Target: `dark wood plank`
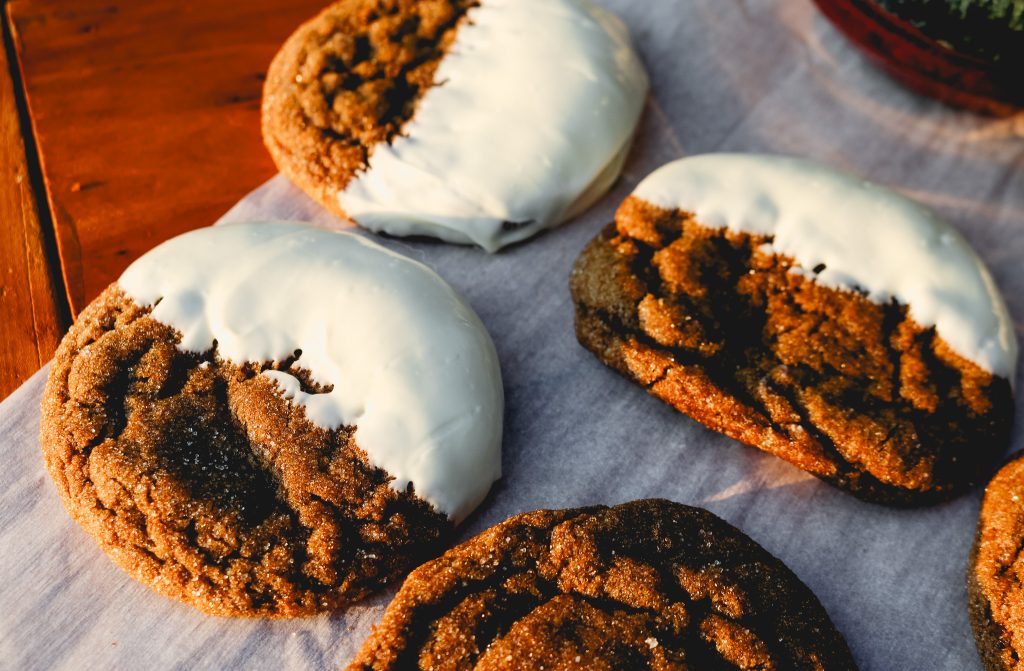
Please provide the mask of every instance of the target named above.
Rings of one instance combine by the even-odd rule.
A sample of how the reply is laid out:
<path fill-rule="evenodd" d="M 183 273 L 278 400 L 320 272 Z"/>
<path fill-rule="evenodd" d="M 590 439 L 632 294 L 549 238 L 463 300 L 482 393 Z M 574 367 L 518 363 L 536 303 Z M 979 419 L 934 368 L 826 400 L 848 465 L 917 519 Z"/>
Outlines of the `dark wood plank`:
<path fill-rule="evenodd" d="M 6 49 L 0 47 L 0 146 L 4 147 L 0 155 L 0 284 L 0 400 L 8 395 L 50 359 L 67 324 L 67 311 L 55 259 L 48 259 L 46 236 L 31 178 L 21 122 L 15 84 Z"/>
<path fill-rule="evenodd" d="M 72 312 L 76 314 L 135 258 L 164 239 L 209 224 L 247 193 L 276 172 L 260 140 L 259 109 L 262 81 L 269 61 L 287 35 L 324 5 L 326 0 L 144 0 L 11 0 L 8 10 L 42 167 L 66 289 Z"/>

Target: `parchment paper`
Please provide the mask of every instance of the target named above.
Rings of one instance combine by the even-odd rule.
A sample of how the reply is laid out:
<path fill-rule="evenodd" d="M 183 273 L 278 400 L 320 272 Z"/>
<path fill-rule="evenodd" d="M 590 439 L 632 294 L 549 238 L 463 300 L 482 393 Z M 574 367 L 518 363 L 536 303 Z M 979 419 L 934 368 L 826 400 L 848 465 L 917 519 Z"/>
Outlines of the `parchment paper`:
<path fill-rule="evenodd" d="M 654 91 L 623 180 L 591 212 L 562 228 L 497 255 L 423 241 L 385 240 L 385 244 L 433 266 L 469 299 L 494 337 L 503 367 L 507 399 L 503 481 L 461 531 L 465 538 L 521 510 L 625 501 L 652 495 L 704 506 L 736 524 L 789 565 L 820 597 L 863 669 L 980 669 L 965 611 L 964 571 L 981 493 L 923 511 L 896 511 L 859 502 L 786 464 L 704 429 L 609 371 L 574 341 L 567 277 L 574 258 L 640 178 L 670 159 L 715 150 L 762 151 L 805 155 L 889 184 L 937 209 L 962 230 L 990 265 L 1019 324 L 1024 315 L 1024 117 L 996 120 L 958 112 L 906 92 L 868 65 L 805 0 L 603 0 L 627 21 L 652 75 Z M 45 369 L 0 406 L 0 667 L 15 669 L 335 668 L 348 662 L 392 595 L 387 592 L 345 612 L 294 621 L 248 621 L 211 618 L 157 595 L 122 574 L 66 515 L 43 469 L 37 443 L 38 407 Z M 226 215 L 226 221 L 282 217 L 341 225 L 279 176 L 251 194 Z M 1021 448 L 1021 430 L 1017 430 L 1012 445 Z"/>

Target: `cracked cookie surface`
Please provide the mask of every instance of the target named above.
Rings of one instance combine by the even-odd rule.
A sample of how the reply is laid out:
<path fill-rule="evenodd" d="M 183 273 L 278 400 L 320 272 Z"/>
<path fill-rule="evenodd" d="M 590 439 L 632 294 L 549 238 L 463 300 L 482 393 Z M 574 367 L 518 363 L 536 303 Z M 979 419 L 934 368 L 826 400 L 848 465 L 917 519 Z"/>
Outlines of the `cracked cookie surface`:
<path fill-rule="evenodd" d="M 980 513 L 978 526 L 967 575 L 969 613 L 978 649 L 988 671 L 1024 671 L 1024 552 L 1024 455 L 1017 454 L 1014 459 L 1004 466 L 988 485 Z"/>
<path fill-rule="evenodd" d="M 345 218 L 336 196 L 357 172 L 366 169 L 375 145 L 391 141 L 411 117 L 422 94 L 433 85 L 437 66 L 454 39 L 459 23 L 477 0 L 340 0 L 300 27 L 287 41 L 270 66 L 264 89 L 262 119 L 263 139 L 279 169 L 331 212 Z"/>
<path fill-rule="evenodd" d="M 123 570 L 162 594 L 190 604 L 212 615 L 296 617 L 351 604 L 439 551 L 452 532 L 450 521 L 412 493 L 392 490 L 388 473 L 369 464 L 350 427 L 328 432 L 307 420 L 302 409 L 286 401 L 262 370 L 274 367 L 298 376 L 308 394 L 321 392 L 306 373 L 286 361 L 272 366 L 238 365 L 218 359 L 215 350 L 198 356 L 177 349 L 180 333 L 158 321 L 113 285 L 81 314 L 56 353 L 44 396 L 41 441 L 45 463 L 70 514 Z"/>
<path fill-rule="evenodd" d="M 570 276 L 578 340 L 607 365 L 643 386 L 651 393 L 710 428 L 775 455 L 861 498 L 891 505 L 920 505 L 954 497 L 982 480 L 1009 439 L 1013 409 L 1010 384 L 954 352 L 932 328 L 922 328 L 909 317 L 905 304 L 872 302 L 859 293 L 818 285 L 812 278 L 824 268 L 802 268 L 792 259 L 772 252 L 769 236 L 705 227 L 688 212 L 660 208 L 632 196 L 621 206 L 615 221 L 586 246 Z"/>
<path fill-rule="evenodd" d="M 644 500 L 611 507 L 535 511 L 514 516 L 412 572 L 349 670 L 430 669 L 451 671 L 497 669 L 801 669 L 825 671 L 856 668 L 846 644 L 813 594 L 789 569 L 744 534 L 707 511 L 662 500 Z"/>

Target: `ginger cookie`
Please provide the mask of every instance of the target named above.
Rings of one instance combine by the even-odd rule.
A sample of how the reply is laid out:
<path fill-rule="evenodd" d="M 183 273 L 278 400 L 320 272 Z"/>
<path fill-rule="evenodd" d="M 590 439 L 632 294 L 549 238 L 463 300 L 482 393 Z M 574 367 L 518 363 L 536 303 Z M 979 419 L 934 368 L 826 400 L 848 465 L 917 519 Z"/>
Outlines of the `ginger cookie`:
<path fill-rule="evenodd" d="M 705 426 L 777 456 L 866 500 L 895 505 L 925 504 L 953 497 L 983 480 L 1008 442 L 1012 419 L 1017 344 L 1008 311 L 987 269 L 957 232 L 925 209 L 890 191 L 812 163 L 781 157 L 721 154 L 686 158 L 654 172 L 621 206 L 614 221 L 589 244 L 577 261 L 570 279 L 578 340 L 603 362 Z"/>
<path fill-rule="evenodd" d="M 707 511 L 662 500 L 643 500 L 612 507 L 535 511 L 514 516 L 412 572 L 348 670 L 431 669 L 461 670 L 516 669 L 592 669 L 784 669 L 826 671 L 856 669 L 847 646 L 814 594 L 785 565 L 737 529 Z"/>
<path fill-rule="evenodd" d="M 1024 671 L 1024 589 L 1024 557 L 1020 554 L 1024 543 L 1024 458 L 1019 454 L 1000 470 L 987 487 L 980 513 L 978 528 L 971 555 L 967 578 L 970 617 L 978 649 L 987 671 Z"/>
<path fill-rule="evenodd" d="M 329 232 L 294 223 L 276 222 L 230 225 L 197 230 L 166 242 L 137 261 L 82 313 L 58 349 L 44 395 L 41 443 L 46 465 L 68 510 L 118 566 L 157 591 L 215 615 L 298 616 L 348 605 L 437 553 L 450 538 L 453 527 L 480 502 L 499 475 L 503 395 L 496 353 L 486 330 L 466 303 L 432 270 L 353 234 Z"/>
<path fill-rule="evenodd" d="M 281 172 L 330 211 L 370 229 L 399 236 L 425 235 L 456 243 L 476 244 L 492 252 L 578 215 L 607 191 L 622 169 L 646 96 L 649 81 L 622 22 L 588 0 L 339 0 L 296 31 L 271 63 L 264 90 L 262 122 L 264 140 Z"/>

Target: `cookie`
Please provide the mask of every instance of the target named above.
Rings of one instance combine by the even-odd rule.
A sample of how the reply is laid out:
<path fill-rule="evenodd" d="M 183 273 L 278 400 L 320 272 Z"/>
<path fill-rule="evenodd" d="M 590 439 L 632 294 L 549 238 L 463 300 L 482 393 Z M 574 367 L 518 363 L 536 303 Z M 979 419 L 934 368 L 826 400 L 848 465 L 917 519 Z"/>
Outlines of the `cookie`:
<path fill-rule="evenodd" d="M 517 515 L 413 571 L 348 670 L 429 669 L 594 669 L 782 669 L 828 671 L 856 668 L 846 644 L 813 593 L 781 562 L 740 531 L 705 510 L 661 500 L 641 500 L 613 507 L 539 511 Z"/>
<path fill-rule="evenodd" d="M 164 243 L 138 260 L 81 314 L 57 350 L 44 395 L 41 442 L 45 462 L 68 511 L 121 569 L 159 592 L 218 616 L 300 616 L 352 603 L 438 552 L 499 476 L 503 399 L 499 367 L 491 339 L 471 309 L 431 270 L 353 234 L 327 232 L 292 222 L 229 225 L 198 230 Z"/>
<path fill-rule="evenodd" d="M 977 532 L 969 563 L 967 578 L 969 614 L 979 652 L 988 671 L 1024 671 L 1024 582 L 1024 558 L 1020 554 L 1024 543 L 1024 455 L 1019 454 L 998 472 L 987 487 L 980 513 Z"/>
<path fill-rule="evenodd" d="M 491 252 L 563 222 L 586 209 L 608 189 L 620 173 L 646 97 L 649 81 L 622 22 L 588 0 L 339 0 L 293 33 L 271 64 L 264 89 L 262 124 L 264 140 L 280 171 L 330 211 L 370 229 L 399 236 L 425 235 L 456 243 L 476 244 Z"/>
<path fill-rule="evenodd" d="M 709 428 L 777 456 L 863 499 L 893 505 L 920 505 L 954 497 L 982 480 L 1008 442 L 1012 418 L 1017 346 L 1011 320 L 991 276 L 960 234 L 927 211 L 895 193 L 812 163 L 781 157 L 721 154 L 686 158 L 654 172 L 621 206 L 614 221 L 585 248 L 570 275 L 578 340 L 603 362 Z"/>

